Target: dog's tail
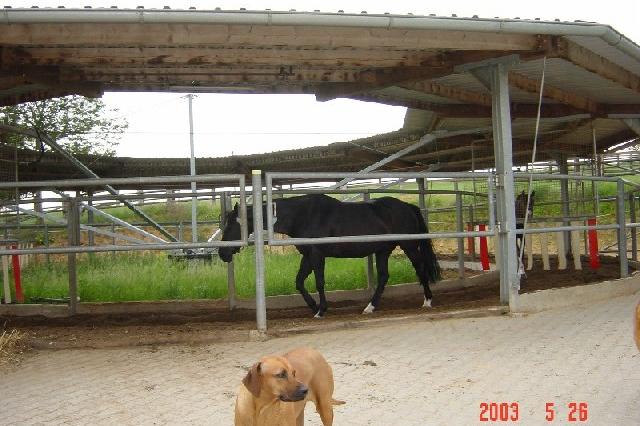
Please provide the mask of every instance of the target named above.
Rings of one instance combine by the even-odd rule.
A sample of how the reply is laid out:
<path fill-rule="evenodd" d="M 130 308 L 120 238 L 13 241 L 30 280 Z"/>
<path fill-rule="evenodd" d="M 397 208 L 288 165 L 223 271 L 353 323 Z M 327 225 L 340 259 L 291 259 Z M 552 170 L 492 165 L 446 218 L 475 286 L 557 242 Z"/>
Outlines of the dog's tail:
<path fill-rule="evenodd" d="M 347 403 L 345 401 L 337 400 L 333 398 L 332 399 L 331 401 L 332 405 L 342 405 Z"/>

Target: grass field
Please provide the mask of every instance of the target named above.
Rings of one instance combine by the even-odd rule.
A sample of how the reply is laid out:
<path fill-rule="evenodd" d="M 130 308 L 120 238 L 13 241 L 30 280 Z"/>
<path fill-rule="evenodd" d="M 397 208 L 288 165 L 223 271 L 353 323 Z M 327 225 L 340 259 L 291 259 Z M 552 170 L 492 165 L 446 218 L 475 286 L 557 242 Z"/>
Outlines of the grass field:
<path fill-rule="evenodd" d="M 79 293 L 81 300 L 86 302 L 195 299 L 208 299 L 223 298 L 227 296 L 227 265 L 218 260 L 212 262 L 171 260 L 161 253 L 123 253 L 115 256 L 105 254 L 92 257 L 81 256 L 78 262 Z M 27 302 L 42 298 L 61 299 L 68 296 L 68 276 L 65 262 L 57 261 L 48 265 L 33 263 L 22 271 L 23 288 Z M 296 254 L 285 255 L 266 253 L 266 295 L 290 294 L 297 293 L 294 282 L 298 267 L 300 256 Z M 339 289 L 353 289 L 366 287 L 366 262 L 362 259 L 327 259 L 325 278 L 327 291 Z M 236 292 L 240 298 L 250 298 L 255 296 L 254 248 L 247 248 L 235 257 Z M 390 284 L 416 281 L 415 273 L 406 257 L 401 254 L 390 258 Z M 315 282 L 312 273 L 305 283 L 309 291 L 315 291 Z"/>

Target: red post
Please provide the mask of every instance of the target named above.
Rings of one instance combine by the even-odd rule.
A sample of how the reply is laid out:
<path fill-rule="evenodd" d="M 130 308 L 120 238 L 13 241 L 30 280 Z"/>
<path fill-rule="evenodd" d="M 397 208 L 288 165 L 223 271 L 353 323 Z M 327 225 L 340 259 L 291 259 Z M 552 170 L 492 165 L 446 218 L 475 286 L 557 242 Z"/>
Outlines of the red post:
<path fill-rule="evenodd" d="M 12 257 L 12 264 L 15 289 L 16 300 L 19 304 L 24 302 L 24 297 L 21 285 L 21 271 L 20 266 L 19 255 L 14 254 Z M 16 249 L 19 247 L 15 244 L 11 246 L 12 249 Z"/>
<path fill-rule="evenodd" d="M 486 271 L 490 269 L 489 260 L 487 240 L 487 237 L 481 235 L 480 240 L 480 258 L 483 270 Z M 485 231 L 486 227 L 484 224 L 478 224 L 479 231 Z"/>
<path fill-rule="evenodd" d="M 590 264 L 591 269 L 599 269 L 600 265 L 598 243 L 597 230 L 591 228 L 588 232 Z M 587 221 L 588 226 L 595 226 L 597 222 L 596 223 L 596 218 L 589 218 Z"/>

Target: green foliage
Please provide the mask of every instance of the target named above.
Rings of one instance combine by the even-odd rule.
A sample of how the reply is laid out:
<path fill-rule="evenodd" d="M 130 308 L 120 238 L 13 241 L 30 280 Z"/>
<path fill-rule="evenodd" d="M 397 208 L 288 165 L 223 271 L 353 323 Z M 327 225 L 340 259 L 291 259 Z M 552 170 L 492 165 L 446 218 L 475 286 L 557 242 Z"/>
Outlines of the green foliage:
<path fill-rule="evenodd" d="M 129 125 L 125 118 L 116 116 L 117 110 L 108 110 L 102 100 L 77 96 L 67 96 L 54 99 L 25 103 L 14 106 L 0 107 L 0 120 L 3 124 L 35 129 L 47 134 L 73 154 L 91 154 L 113 156 L 120 137 Z M 21 135 L 9 134 L 4 136 L 3 142 L 15 144 L 19 147 L 36 149 L 36 140 Z"/>

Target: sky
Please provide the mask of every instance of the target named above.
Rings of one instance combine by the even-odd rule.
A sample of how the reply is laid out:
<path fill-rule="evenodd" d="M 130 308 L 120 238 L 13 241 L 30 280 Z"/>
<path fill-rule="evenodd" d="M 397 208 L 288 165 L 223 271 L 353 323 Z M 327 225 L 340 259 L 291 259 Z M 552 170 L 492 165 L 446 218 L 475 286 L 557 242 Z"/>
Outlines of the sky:
<path fill-rule="evenodd" d="M 320 103 L 312 95 L 280 95 L 198 94 L 193 102 L 195 151 L 197 157 L 214 157 L 258 153 L 328 144 L 396 130 L 402 127 L 405 108 L 341 99 Z M 640 0 L 612 0 L 607 2 L 564 0 L 539 0 L 534 2 L 485 0 L 452 0 L 437 2 L 402 0 L 308 0 L 179 1 L 166 0 L 156 1 L 98 1 L 32 0 L 28 1 L 6 0 L 5 4 L 15 7 L 56 7 L 60 5 L 67 7 L 108 7 L 115 5 L 121 8 L 143 6 L 147 8 L 168 6 L 174 9 L 193 7 L 204 10 L 218 8 L 232 10 L 244 8 L 248 10 L 288 10 L 336 12 L 340 10 L 353 13 L 367 12 L 449 16 L 455 14 L 460 17 L 478 16 L 482 18 L 539 18 L 543 20 L 559 19 L 565 21 L 583 20 L 608 24 L 640 45 Z M 146 157 L 188 157 L 190 152 L 189 137 L 188 102 L 184 94 L 170 93 L 105 93 L 103 99 L 109 108 L 119 109 L 117 113 L 127 118 L 130 127 L 117 148 L 117 156 Z"/>

